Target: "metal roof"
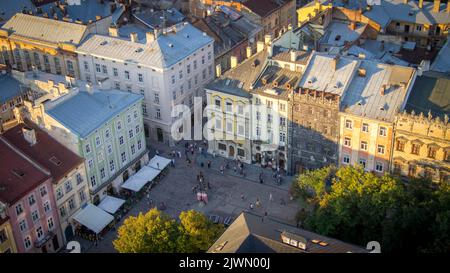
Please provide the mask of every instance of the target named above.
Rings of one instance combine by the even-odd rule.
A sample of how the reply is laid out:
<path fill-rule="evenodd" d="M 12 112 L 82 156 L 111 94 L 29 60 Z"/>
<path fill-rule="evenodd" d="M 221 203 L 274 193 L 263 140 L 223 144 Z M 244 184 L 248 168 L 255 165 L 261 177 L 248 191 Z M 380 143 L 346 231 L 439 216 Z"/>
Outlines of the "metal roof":
<path fill-rule="evenodd" d="M 431 70 L 444 73 L 449 73 L 450 71 L 450 39 L 448 38 L 445 44 L 441 49 L 438 54 L 431 66 L 430 70 Z"/>
<path fill-rule="evenodd" d="M 88 31 L 87 27 L 84 25 L 40 17 L 19 13 L 18 13 L 2 26 L 2 28 L 13 32 L 10 36 L 18 36 L 42 41 L 52 43 L 60 43 L 58 42 L 79 44 L 83 38 L 84 38 Z"/>
<path fill-rule="evenodd" d="M 242 212 L 238 217 L 209 249 L 209 253 L 217 252 L 218 253 L 313 253 L 345 253 L 349 251 L 357 253 L 368 253 L 366 249 L 331 238 L 327 237 L 283 223 L 269 217 L 264 217 L 247 212 Z M 301 237 L 306 244 L 306 250 L 289 245 L 282 242 L 281 237 L 282 232 L 285 235 L 293 235 L 297 239 Z M 311 241 L 316 240 L 327 243 L 327 245 L 323 246 Z"/>
<path fill-rule="evenodd" d="M 22 94 L 23 93 L 20 82 L 13 78 L 12 76 L 8 75 L 0 75 L 0 104 L 2 104 Z"/>
<path fill-rule="evenodd" d="M 386 64 L 371 60 L 361 60 L 358 70 L 366 72 L 364 77 L 359 74 L 354 76 L 347 90 L 341 103 L 341 111 L 355 115 L 375 119 L 387 121 L 393 121 L 395 115 L 399 110 L 405 99 L 408 87 L 411 82 L 414 72 L 414 68 Z M 384 96 L 381 91 L 385 85 Z"/>
<path fill-rule="evenodd" d="M 408 22 L 412 23 L 433 25 L 434 24 L 450 24 L 450 13 L 446 12 L 446 3 L 440 3 L 440 12 L 433 12 L 434 3 L 423 1 L 423 8 L 418 8 L 418 1 L 408 1 L 406 5 L 403 0 L 381 0 L 381 5 L 373 5 L 370 11 L 366 11 L 363 15 L 380 24 L 383 29 L 392 21 Z"/>
<path fill-rule="evenodd" d="M 115 37 L 99 35 L 93 35 L 87 38 L 85 42 L 77 48 L 77 52 L 81 54 L 89 54 L 94 56 L 138 64 L 150 67 L 163 68 L 167 68 L 173 65 L 187 57 L 200 48 L 212 43 L 213 39 L 206 35 L 188 23 L 177 24 L 176 32 L 168 32 L 167 34 L 159 36 L 156 40 L 146 46 L 145 41 L 135 42 Z"/>
<path fill-rule="evenodd" d="M 338 95 L 342 95 L 349 85 L 353 75 L 356 71 L 359 61 L 354 59 L 340 57 L 337 63 L 336 70 L 334 69 L 333 64 L 335 56 L 328 55 L 316 52 L 312 56 L 299 85 L 302 88 L 313 90 L 322 91 Z"/>
<path fill-rule="evenodd" d="M 52 102 L 45 104 L 46 113 L 66 127 L 79 137 L 84 138 L 129 107 L 143 99 L 144 96 L 115 90 L 101 91 L 94 90 L 92 94 L 86 91 L 74 91 Z"/>

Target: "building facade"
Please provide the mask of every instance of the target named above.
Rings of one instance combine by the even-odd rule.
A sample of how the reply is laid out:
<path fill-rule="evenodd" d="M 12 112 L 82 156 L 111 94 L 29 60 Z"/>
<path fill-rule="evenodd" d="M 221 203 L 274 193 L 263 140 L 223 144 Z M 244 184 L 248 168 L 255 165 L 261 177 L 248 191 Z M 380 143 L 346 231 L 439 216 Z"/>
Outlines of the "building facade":
<path fill-rule="evenodd" d="M 2 207 L 0 213 L 4 215 L 0 215 L 0 254 L 3 253 L 17 253 L 17 247 L 16 247 L 12 231 L 12 228 L 9 219 L 6 215 L 6 211 L 4 211 Z"/>
<path fill-rule="evenodd" d="M 86 178 L 93 204 L 97 205 L 108 193 L 120 191 L 120 185 L 144 165 L 148 162 L 148 157 L 143 127 L 142 102 L 143 96 L 115 90 L 98 91 L 89 85 L 86 89 L 80 90 L 76 88 L 68 94 L 57 99 L 43 104 L 34 105 L 30 103 L 25 105 L 27 111 L 24 115 L 35 121 L 40 127 L 45 129 L 51 136 L 75 153 L 85 159 L 86 169 Z"/>
<path fill-rule="evenodd" d="M 88 27 L 84 25 L 18 13 L 14 16 L 0 28 L 0 47 L 2 58 L 0 58 L 0 62 L 20 71 L 30 71 L 34 69 L 60 75 L 66 75 L 79 79 L 78 60 L 75 50 L 80 43 L 89 33 Z"/>
<path fill-rule="evenodd" d="M 139 42 L 135 35 L 131 34 L 130 40 L 120 39 L 114 36 L 114 31 L 110 32 L 113 36 L 95 35 L 91 37 L 77 49 L 80 64 L 81 78 L 86 81 L 96 84 L 100 82 L 112 88 L 144 95 L 143 111 L 146 135 L 149 140 L 161 142 L 171 145 L 175 143 L 171 135 L 171 129 L 176 117 L 172 117 L 172 111 L 175 105 L 185 105 L 194 112 L 194 97 L 204 97 L 203 86 L 214 78 L 214 61 L 213 40 L 187 23 L 181 23 L 166 29 L 147 33 L 145 40 Z M 195 109 L 197 112 L 198 122 L 201 122 L 201 107 Z M 189 127 L 188 124 L 184 124 L 185 128 Z"/>
<path fill-rule="evenodd" d="M 56 203 L 52 190 L 52 179 L 50 171 L 46 169 L 13 145 L 4 137 L 0 135 L 0 143 L 2 168 L 0 168 L 1 176 L 5 178 L 0 182 L 0 186 L 5 190 L 0 192 L 0 205 L 6 213 L 10 223 L 18 253 L 35 253 L 56 252 L 62 247 L 62 237 L 60 229 Z"/>
<path fill-rule="evenodd" d="M 89 201 L 89 196 L 84 159 L 80 157 L 65 147 L 37 126 L 26 119 L 26 121 L 14 127 L 3 133 L 3 137 L 31 158 L 49 170 L 52 176 L 52 187 L 51 189 L 56 200 L 56 208 L 59 215 L 59 221 L 58 225 L 62 228 L 63 242 L 66 243 L 73 237 L 74 231 L 72 225 L 72 216 L 81 209 L 81 207 Z"/>

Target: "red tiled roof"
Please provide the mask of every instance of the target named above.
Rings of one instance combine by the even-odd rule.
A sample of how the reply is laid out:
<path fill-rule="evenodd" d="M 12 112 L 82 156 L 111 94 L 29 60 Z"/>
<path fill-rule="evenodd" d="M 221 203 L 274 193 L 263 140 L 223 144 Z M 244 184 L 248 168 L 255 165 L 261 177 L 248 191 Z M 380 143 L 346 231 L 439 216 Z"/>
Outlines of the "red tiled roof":
<path fill-rule="evenodd" d="M 25 121 L 25 124 L 20 124 L 4 132 L 3 136 L 22 151 L 28 156 L 49 170 L 52 175 L 54 183 L 58 183 L 61 179 L 74 169 L 78 167 L 83 161 L 83 159 L 60 143 L 53 138 L 48 134 L 33 123 L 29 121 Z M 35 130 L 37 143 L 31 146 L 25 139 L 21 130 L 25 127 L 31 128 Z M 54 163 L 55 161 L 58 165 Z"/>
<path fill-rule="evenodd" d="M 49 172 L 45 170 L 28 158 L 12 145 L 1 135 L 0 136 L 0 201 L 9 204 L 14 204 L 20 199 L 24 197 L 27 193 L 31 191 L 51 177 Z"/>
<path fill-rule="evenodd" d="M 248 0 L 243 3 L 243 5 L 253 12 L 261 17 L 265 17 L 274 11 L 281 7 L 286 3 L 291 1 L 293 0 L 284 0 L 283 2 L 279 1 L 271 0 Z M 283 4 L 279 4 L 276 2 L 279 2 Z"/>

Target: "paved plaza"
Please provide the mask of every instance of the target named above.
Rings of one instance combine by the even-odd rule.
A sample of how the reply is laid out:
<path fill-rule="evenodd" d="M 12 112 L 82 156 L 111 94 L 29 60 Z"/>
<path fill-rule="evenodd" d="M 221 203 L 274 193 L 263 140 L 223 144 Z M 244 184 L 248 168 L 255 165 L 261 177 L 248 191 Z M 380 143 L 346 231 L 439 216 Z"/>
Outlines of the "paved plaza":
<path fill-rule="evenodd" d="M 295 224 L 295 217 L 298 207 L 297 201 L 291 201 L 288 191 L 292 178 L 283 176 L 282 184 L 278 185 L 272 175 L 272 170 L 262 168 L 252 165 L 244 165 L 245 178 L 238 170 L 234 171 L 235 163 L 230 161 L 229 166 L 222 175 L 220 171 L 221 165 L 225 166 L 225 159 L 221 157 L 214 157 L 206 153 L 200 154 L 197 149 L 193 156 L 189 151 L 188 156 L 191 161 L 190 165 L 186 161 L 186 157 L 183 142 L 173 148 L 161 145 L 150 149 L 150 156 L 154 155 L 157 150 L 160 156 L 172 158 L 169 154 L 173 150 L 181 152 L 182 158 L 175 157 L 175 167 L 169 166 L 168 174 L 149 192 L 152 203 L 145 197 L 135 205 L 116 227 L 118 228 L 128 216 L 146 212 L 160 202 L 164 202 L 167 208 L 163 211 L 174 217 L 178 216 L 181 211 L 192 209 L 208 214 L 218 215 L 224 217 L 230 216 L 235 217 L 245 210 L 251 210 L 255 213 L 262 215 L 266 213 L 271 217 L 288 223 Z M 84 252 L 115 252 L 112 242 L 116 237 L 116 230 L 108 232 L 96 246 L 89 242 L 76 238 L 81 241 Z M 205 182 L 210 184 L 211 189 L 207 189 L 209 202 L 205 205 L 197 201 L 193 188 L 197 185 L 197 174 L 201 171 L 205 178 Z M 263 183 L 261 184 L 259 178 L 263 171 Z M 211 167 L 207 168 L 207 161 L 211 161 Z M 256 202 L 259 198 L 260 207 L 256 206 Z M 254 203 L 253 209 L 250 209 L 250 203 Z M 202 162 L 204 166 L 200 167 Z"/>

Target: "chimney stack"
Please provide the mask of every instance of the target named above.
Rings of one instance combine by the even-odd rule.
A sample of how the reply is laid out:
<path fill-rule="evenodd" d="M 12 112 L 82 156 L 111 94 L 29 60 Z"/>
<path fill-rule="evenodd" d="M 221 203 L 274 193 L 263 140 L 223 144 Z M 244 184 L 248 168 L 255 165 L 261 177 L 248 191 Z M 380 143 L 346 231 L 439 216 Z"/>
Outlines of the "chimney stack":
<path fill-rule="evenodd" d="M 264 43 L 265 42 L 259 41 L 257 43 L 257 51 L 258 53 L 264 50 Z"/>
<path fill-rule="evenodd" d="M 232 69 L 236 67 L 238 63 L 238 60 L 236 56 L 231 56 L 230 60 L 230 64 Z"/>
<path fill-rule="evenodd" d="M 109 36 L 114 37 L 118 37 L 118 29 L 115 25 L 111 25 L 109 28 Z"/>
<path fill-rule="evenodd" d="M 380 91 L 381 96 L 384 96 L 386 91 L 387 86 L 385 85 L 387 84 L 383 84 Z"/>
<path fill-rule="evenodd" d="M 216 65 L 216 77 L 220 77 L 222 73 L 221 63 L 220 65 L 220 63 Z"/>
<path fill-rule="evenodd" d="M 290 60 L 291 62 L 295 62 L 297 58 L 297 51 L 292 49 L 290 52 Z"/>
<path fill-rule="evenodd" d="M 36 134 L 34 129 L 28 127 L 24 127 L 23 126 L 22 131 L 24 138 L 31 146 L 37 143 Z"/>
<path fill-rule="evenodd" d="M 267 45 L 271 44 L 272 40 L 272 35 L 268 34 L 266 34 L 264 38 L 264 42 L 266 46 Z"/>
<path fill-rule="evenodd" d="M 434 0 L 433 12 L 438 13 L 439 13 L 440 9 L 440 0 Z"/>
<path fill-rule="evenodd" d="M 340 58 L 339 55 L 337 55 L 333 58 L 332 63 L 332 67 L 335 72 L 337 69 L 338 63 Z"/>
<path fill-rule="evenodd" d="M 153 32 L 146 32 L 146 44 L 148 45 L 152 42 L 156 40 L 155 33 Z"/>
<path fill-rule="evenodd" d="M 356 22 L 353 22 L 353 20 L 350 24 L 350 28 L 353 30 L 357 29 L 356 28 Z"/>
<path fill-rule="evenodd" d="M 408 0 L 404 0 L 404 4 L 408 4 Z"/>
<path fill-rule="evenodd" d="M 137 43 L 138 41 L 138 34 L 136 32 L 132 32 L 130 35 L 130 38 L 131 42 Z"/>
<path fill-rule="evenodd" d="M 423 7 L 423 0 L 419 0 L 419 8 L 422 9 Z"/>
<path fill-rule="evenodd" d="M 446 12 L 449 13 L 450 13 L 450 1 L 448 1 L 447 4 Z"/>
<path fill-rule="evenodd" d="M 247 46 L 246 49 L 246 57 L 249 58 L 252 56 L 252 48 L 249 46 Z"/>

